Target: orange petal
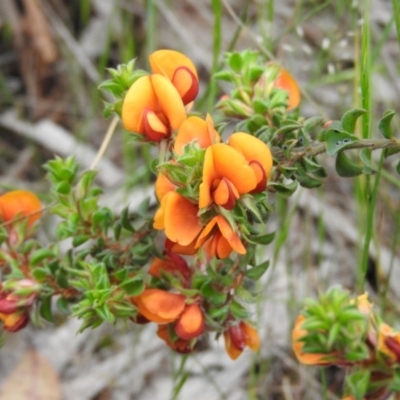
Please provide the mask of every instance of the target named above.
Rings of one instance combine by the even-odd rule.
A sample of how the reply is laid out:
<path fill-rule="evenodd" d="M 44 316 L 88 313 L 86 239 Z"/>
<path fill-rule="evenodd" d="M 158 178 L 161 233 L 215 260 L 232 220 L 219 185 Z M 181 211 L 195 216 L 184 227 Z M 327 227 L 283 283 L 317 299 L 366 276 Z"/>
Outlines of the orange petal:
<path fill-rule="evenodd" d="M 186 118 L 186 112 L 181 98 L 177 90 L 174 86 L 168 79 L 161 75 L 154 74 L 150 76 L 152 86 L 157 99 L 158 104 L 162 112 L 168 120 L 169 124 L 172 129 L 178 129 L 182 123 Z"/>
<path fill-rule="evenodd" d="M 155 190 L 157 198 L 160 202 L 167 193 L 176 189 L 176 185 L 171 182 L 164 174 L 160 173 L 159 173 L 156 180 L 155 186 Z"/>
<path fill-rule="evenodd" d="M 215 203 L 222 206 L 228 210 L 230 210 L 234 208 L 236 201 L 240 196 L 235 186 L 226 178 L 222 178 L 219 182 L 217 186 L 212 192 L 212 197 Z"/>
<path fill-rule="evenodd" d="M 243 350 L 235 346 L 235 345 L 229 332 L 230 331 L 225 331 L 223 334 L 225 344 L 225 348 L 228 355 L 232 360 L 236 360 L 241 354 Z"/>
<path fill-rule="evenodd" d="M 243 332 L 245 337 L 245 341 L 246 345 L 254 351 L 258 351 L 260 347 L 260 341 L 258 333 L 256 329 L 250 325 L 245 322 L 241 322 L 241 328 Z"/>
<path fill-rule="evenodd" d="M 181 245 L 184 246 L 190 245 L 200 232 L 202 228 L 202 226 L 198 217 L 198 208 L 183 196 L 175 192 L 169 192 L 163 197 L 162 206 L 165 202 L 165 210 L 164 219 L 165 233 L 168 239 Z"/>
<path fill-rule="evenodd" d="M 183 152 L 183 147 L 187 144 L 195 140 L 196 140 L 200 148 L 206 148 L 212 144 L 220 141 L 218 133 L 214 129 L 212 121 L 206 120 L 196 116 L 191 116 L 185 120 L 180 127 L 176 137 L 175 142 L 174 149 L 177 154 L 181 155 Z"/>
<path fill-rule="evenodd" d="M 145 289 L 140 295 L 135 298 L 136 303 L 138 307 L 138 311 L 149 320 L 158 323 L 168 323 L 176 320 L 183 311 L 185 307 L 186 298 L 182 295 L 168 292 L 158 289 Z"/>
<path fill-rule="evenodd" d="M 165 213 L 167 201 L 166 199 L 166 195 L 165 195 L 162 200 L 159 207 L 154 216 L 153 227 L 153 228 L 157 230 L 161 230 L 165 229 Z"/>
<path fill-rule="evenodd" d="M 185 67 L 189 69 L 196 78 L 198 77 L 196 69 L 192 61 L 188 57 L 181 53 L 173 50 L 162 49 L 154 52 L 149 56 L 149 60 L 151 68 L 153 73 L 163 75 L 172 81 L 173 76 L 177 68 L 181 67 Z"/>
<path fill-rule="evenodd" d="M 144 127 L 144 133 L 149 140 L 153 141 L 158 142 L 164 139 L 170 135 L 170 130 L 160 119 L 157 114 L 148 108 L 144 108 L 142 116 Z"/>
<path fill-rule="evenodd" d="M 267 182 L 267 176 L 264 169 L 261 164 L 261 163 L 255 160 L 253 160 L 249 162 L 249 164 L 252 168 L 257 178 L 257 184 L 256 188 L 250 193 L 259 193 L 263 192 L 266 188 Z"/>
<path fill-rule="evenodd" d="M 215 217 L 219 229 L 222 235 L 227 241 L 234 251 L 235 251 L 240 254 L 246 254 L 246 250 L 242 243 L 238 234 L 232 230 L 231 226 L 228 222 L 223 216 L 219 215 Z"/>
<path fill-rule="evenodd" d="M 121 115 L 123 124 L 125 129 L 131 132 L 134 132 L 142 134 L 144 133 L 144 125 L 142 116 L 144 108 L 148 108 L 157 113 L 160 109 L 156 94 L 153 88 L 150 76 L 143 76 L 135 81 L 127 92 L 123 102 Z"/>
<path fill-rule="evenodd" d="M 197 239 L 196 244 L 196 248 L 198 248 L 203 245 L 203 243 L 207 241 L 212 235 L 216 233 L 215 228 L 217 224 L 216 216 L 209 221 L 201 232 Z"/>
<path fill-rule="evenodd" d="M 294 78 L 287 70 L 281 67 L 278 73 L 278 75 L 274 83 L 274 86 L 287 91 L 289 96 L 289 103 L 287 109 L 290 110 L 297 107 L 299 105 L 301 96 L 299 87 L 296 80 Z"/>
<path fill-rule="evenodd" d="M 307 331 L 301 328 L 301 326 L 305 319 L 304 315 L 299 315 L 295 323 L 294 328 L 292 332 L 292 347 L 297 358 L 301 363 L 308 365 L 325 365 L 330 363 L 324 360 L 329 356 L 327 354 L 313 353 L 304 353 L 302 350 L 304 344 L 300 339 L 306 335 Z"/>
<path fill-rule="evenodd" d="M 203 333 L 205 327 L 203 314 L 198 304 L 190 304 L 192 305 L 187 305 L 184 311 L 180 317 L 176 325 L 175 330 L 178 335 L 183 339 L 189 340 L 199 336 Z"/>
<path fill-rule="evenodd" d="M 173 84 L 177 89 L 181 97 L 183 102 L 185 105 L 193 101 L 196 97 L 198 93 L 199 89 L 199 83 L 197 78 L 190 69 L 184 66 L 181 66 L 176 69 L 173 76 L 171 80 Z"/>
<path fill-rule="evenodd" d="M 0 196 L 0 218 L 5 222 L 9 222 L 18 217 L 27 216 L 28 218 L 28 226 L 30 226 L 41 217 L 42 204 L 36 195 L 30 191 L 22 190 L 15 190 L 6 193 Z"/>
<path fill-rule="evenodd" d="M 245 157 L 248 162 L 255 160 L 259 162 L 264 169 L 266 175 L 268 176 L 273 164 L 273 161 L 271 152 L 267 145 L 259 139 L 249 134 L 242 132 L 233 133 L 229 138 L 228 144 L 239 152 Z"/>
<path fill-rule="evenodd" d="M 211 190 L 214 180 L 218 178 L 215 168 L 214 164 L 212 147 L 208 147 L 206 151 L 204 161 L 202 182 L 199 187 L 199 208 L 207 207 L 212 204 Z"/>

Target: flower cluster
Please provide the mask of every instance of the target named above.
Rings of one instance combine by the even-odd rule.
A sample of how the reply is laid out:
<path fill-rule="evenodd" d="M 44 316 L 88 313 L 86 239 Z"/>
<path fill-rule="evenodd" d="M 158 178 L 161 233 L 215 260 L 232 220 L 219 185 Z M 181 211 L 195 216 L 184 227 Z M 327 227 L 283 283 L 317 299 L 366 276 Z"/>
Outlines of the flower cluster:
<path fill-rule="evenodd" d="M 292 341 L 294 353 L 300 362 L 307 365 L 320 365 L 325 366 L 334 365 L 348 368 L 352 371 L 348 379 L 348 390 L 352 394 L 344 399 L 364 398 L 371 400 L 378 400 L 386 398 L 393 390 L 397 391 L 400 377 L 400 332 L 383 322 L 369 301 L 366 293 L 350 300 L 348 293 L 336 288 L 321 297 L 319 301 L 308 301 L 303 312 L 297 319 L 292 334 Z M 357 385 L 352 385 L 352 379 L 360 382 L 363 374 L 368 377 L 365 381 L 363 386 Z"/>
<path fill-rule="evenodd" d="M 160 205 L 154 216 L 153 229 L 164 231 L 166 238 L 163 259 L 157 258 L 151 265 L 149 272 L 156 279 L 148 284 L 142 293 L 132 299 L 138 310 L 136 321 L 151 321 L 159 324 L 158 335 L 173 349 L 182 352 L 187 352 L 193 349 L 203 333 L 215 330 L 223 334 L 227 351 L 231 358 L 236 358 L 246 346 L 258 350 L 259 342 L 256 330 L 246 321 L 247 314 L 238 317 L 230 308 L 235 299 L 235 288 L 241 285 L 248 266 L 224 261 L 233 255 L 246 255 L 259 234 L 253 223 L 253 219 L 263 220 L 268 213 L 267 190 L 268 179 L 273 167 L 273 159 L 269 147 L 261 140 L 246 132 L 234 132 L 224 142 L 209 113 L 204 117 L 189 114 L 190 103 L 194 101 L 199 89 L 197 72 L 192 62 L 184 55 L 170 50 L 159 50 L 149 56 L 152 73 L 138 78 L 127 91 L 122 104 L 121 118 L 126 129 L 143 136 L 145 140 L 159 143 L 160 160 L 155 188 L 156 195 Z M 284 69 L 278 69 L 274 66 L 265 66 L 265 72 L 252 82 L 257 98 L 268 99 L 274 88 L 279 88 L 286 109 L 290 110 L 298 105 L 299 95 L 296 83 Z M 234 278 L 224 285 L 208 278 L 207 265 L 216 262 L 215 272 L 219 274 L 229 268 Z M 219 305 L 223 311 L 216 320 L 212 315 L 215 305 L 208 297 L 206 288 L 214 292 L 220 291 L 222 298 Z M 182 256 L 194 256 L 189 265 Z M 292 93 L 293 85 L 298 92 Z"/>

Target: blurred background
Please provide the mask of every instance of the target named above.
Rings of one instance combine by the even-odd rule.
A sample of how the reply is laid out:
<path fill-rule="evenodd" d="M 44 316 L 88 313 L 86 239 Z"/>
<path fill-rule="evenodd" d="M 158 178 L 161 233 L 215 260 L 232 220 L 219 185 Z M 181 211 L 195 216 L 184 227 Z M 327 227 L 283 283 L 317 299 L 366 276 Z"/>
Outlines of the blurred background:
<path fill-rule="evenodd" d="M 63 157 L 75 154 L 83 169 L 90 167 L 110 122 L 102 115 L 105 96 L 97 87 L 108 76 L 107 69 L 137 57 L 137 68 L 148 68 L 148 55 L 156 49 L 169 48 L 183 52 L 191 58 L 198 69 L 201 81 L 196 110 L 213 114 L 213 104 L 225 91 L 213 83 L 211 74 L 219 69 L 225 51 L 257 49 L 267 58 L 274 57 L 298 80 L 303 92 L 301 115 L 338 119 L 350 108 L 360 106 L 361 29 L 365 18 L 369 19 L 372 130 L 376 132 L 378 120 L 386 109 L 400 110 L 400 53 L 391 0 L 209 0 L 1 0 L 0 5 L 0 191 L 23 188 L 35 191 L 45 200 L 47 185 L 42 164 L 56 155 Z M 191 399 L 201 400 L 226 399 L 321 399 L 323 388 L 328 386 L 331 400 L 338 398 L 343 377 L 340 371 L 301 367 L 293 357 L 290 342 L 290 331 L 303 299 L 337 284 L 354 290 L 355 271 L 363 239 L 366 199 L 357 198 L 357 180 L 337 177 L 332 160 L 326 158 L 323 162 L 329 173 L 323 186 L 315 190 L 298 190 L 290 200 L 275 198 L 276 214 L 269 223 L 268 230 L 277 230 L 276 241 L 260 252 L 260 259 L 271 259 L 272 265 L 257 289 L 260 297 L 253 311 L 262 342 L 260 354 L 244 353 L 235 363 L 225 354 L 222 341 L 211 336 L 201 351 L 191 356 L 183 364 L 181 355 L 172 354 L 155 335 L 155 326 L 106 326 L 76 335 L 80 321 L 60 318 L 56 326 L 30 327 L 16 334 L 7 334 L 0 355 L 0 382 L 6 382 L 8 374 L 29 349 L 36 350 L 50 361 L 66 400 Z M 385 163 L 376 212 L 376 226 L 370 253 L 368 288 L 372 298 L 386 308 L 388 322 L 400 321 L 399 290 L 397 283 L 400 279 L 399 228 L 399 181 L 390 157 Z M 150 167 L 153 152 L 151 146 L 136 143 L 120 126 L 99 166 L 98 182 L 105 190 L 104 202 L 117 211 L 129 202 L 133 207 L 152 192 Z M 49 220 L 39 234 L 41 240 L 52 240 L 53 222 Z M 399 130 L 399 115 L 393 118 L 394 132 Z M 0 399 L 11 399 L 2 392 Z"/>

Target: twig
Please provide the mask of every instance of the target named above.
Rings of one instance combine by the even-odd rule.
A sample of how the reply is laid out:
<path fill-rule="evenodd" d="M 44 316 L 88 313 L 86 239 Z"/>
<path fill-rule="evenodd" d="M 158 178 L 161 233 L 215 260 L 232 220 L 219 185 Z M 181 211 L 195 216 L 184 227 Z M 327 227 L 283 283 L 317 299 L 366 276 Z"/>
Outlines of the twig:
<path fill-rule="evenodd" d="M 110 124 L 100 148 L 97 153 L 95 158 L 92 163 L 90 167 L 90 170 L 94 170 L 104 154 L 107 149 L 112 138 L 116 128 L 119 121 L 119 118 L 116 116 L 114 116 Z"/>

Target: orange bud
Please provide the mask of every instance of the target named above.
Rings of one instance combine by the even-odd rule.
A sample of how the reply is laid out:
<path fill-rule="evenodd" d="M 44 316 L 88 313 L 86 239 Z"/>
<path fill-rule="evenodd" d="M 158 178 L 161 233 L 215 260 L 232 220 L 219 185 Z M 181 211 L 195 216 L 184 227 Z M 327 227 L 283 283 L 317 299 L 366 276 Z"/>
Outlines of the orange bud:
<path fill-rule="evenodd" d="M 0 313 L 0 318 L 3 322 L 3 329 L 10 332 L 16 332 L 22 329 L 28 324 L 29 320 L 29 314 L 26 310 L 22 310 L 11 314 L 6 314 Z"/>
<path fill-rule="evenodd" d="M 225 340 L 225 347 L 228 354 L 230 358 L 234 360 L 239 357 L 242 352 L 247 345 L 250 348 L 254 351 L 258 350 L 260 346 L 260 340 L 257 332 L 252 326 L 242 320 L 239 324 L 231 326 L 225 331 L 223 335 Z"/>
<path fill-rule="evenodd" d="M 35 221 L 39 219 L 42 213 L 42 204 L 36 195 L 30 191 L 20 190 L 15 190 L 6 193 L 0 196 L 0 218 L 5 222 L 9 222 L 19 217 L 28 217 L 28 227 L 32 226 Z"/>
<path fill-rule="evenodd" d="M 287 110 L 290 110 L 295 108 L 299 105 L 301 96 L 299 87 L 296 81 L 292 75 L 285 69 L 282 66 L 279 70 L 278 75 L 274 83 L 274 87 L 287 91 L 289 98 L 289 102 Z"/>

